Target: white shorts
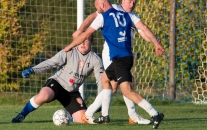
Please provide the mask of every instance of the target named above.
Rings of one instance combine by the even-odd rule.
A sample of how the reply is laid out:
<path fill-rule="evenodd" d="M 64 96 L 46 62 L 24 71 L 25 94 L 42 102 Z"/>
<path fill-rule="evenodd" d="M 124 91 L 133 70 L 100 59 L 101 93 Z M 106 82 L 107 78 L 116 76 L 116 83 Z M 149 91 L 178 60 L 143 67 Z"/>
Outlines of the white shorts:
<path fill-rule="evenodd" d="M 102 52 L 102 57 L 104 68 L 105 70 L 112 62 L 110 59 L 109 48 L 107 43 L 105 41 L 104 44 Z"/>

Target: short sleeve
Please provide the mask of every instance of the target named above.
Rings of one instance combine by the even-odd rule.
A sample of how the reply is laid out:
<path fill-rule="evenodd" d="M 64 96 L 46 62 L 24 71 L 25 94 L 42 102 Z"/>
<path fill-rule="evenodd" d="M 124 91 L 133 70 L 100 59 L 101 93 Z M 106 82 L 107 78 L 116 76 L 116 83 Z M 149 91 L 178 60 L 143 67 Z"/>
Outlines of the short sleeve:
<path fill-rule="evenodd" d="M 101 14 L 99 14 L 94 20 L 90 26 L 91 27 L 96 30 L 97 30 L 102 27 L 103 27 L 104 20 L 103 19 L 103 15 Z"/>
<path fill-rule="evenodd" d="M 138 15 L 132 12 L 130 13 L 129 14 L 131 19 L 135 26 L 140 20 L 140 19 Z"/>

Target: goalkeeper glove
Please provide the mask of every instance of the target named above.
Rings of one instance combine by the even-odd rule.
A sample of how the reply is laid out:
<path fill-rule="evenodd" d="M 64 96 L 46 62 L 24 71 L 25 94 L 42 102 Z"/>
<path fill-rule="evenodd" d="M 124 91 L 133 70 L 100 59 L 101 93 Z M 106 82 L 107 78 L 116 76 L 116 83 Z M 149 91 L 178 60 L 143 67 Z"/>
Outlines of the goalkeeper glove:
<path fill-rule="evenodd" d="M 34 73 L 34 70 L 31 68 L 27 69 L 22 71 L 22 77 L 27 78 L 29 78 L 29 75 Z"/>

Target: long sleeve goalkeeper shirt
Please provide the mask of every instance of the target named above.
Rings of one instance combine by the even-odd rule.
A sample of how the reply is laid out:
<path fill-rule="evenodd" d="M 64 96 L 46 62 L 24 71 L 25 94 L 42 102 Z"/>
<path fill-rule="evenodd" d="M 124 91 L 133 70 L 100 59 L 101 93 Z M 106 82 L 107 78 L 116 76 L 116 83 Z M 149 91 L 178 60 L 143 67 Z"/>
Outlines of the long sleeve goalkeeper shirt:
<path fill-rule="evenodd" d="M 82 54 L 78 51 L 77 46 L 67 53 L 63 51 L 63 50 L 59 52 L 53 57 L 40 63 L 32 68 L 33 69 L 35 73 L 41 73 L 46 71 L 55 67 L 59 67 L 59 68 L 49 79 L 51 78 L 56 80 L 63 88 L 69 92 L 71 92 L 78 91 L 80 86 L 81 86 L 87 77 L 94 71 L 95 79 L 96 79 L 96 83 L 98 87 L 98 92 L 102 91 L 101 75 L 104 71 L 103 65 L 101 60 L 99 56 L 97 56 L 94 52 L 90 51 L 86 54 Z"/>

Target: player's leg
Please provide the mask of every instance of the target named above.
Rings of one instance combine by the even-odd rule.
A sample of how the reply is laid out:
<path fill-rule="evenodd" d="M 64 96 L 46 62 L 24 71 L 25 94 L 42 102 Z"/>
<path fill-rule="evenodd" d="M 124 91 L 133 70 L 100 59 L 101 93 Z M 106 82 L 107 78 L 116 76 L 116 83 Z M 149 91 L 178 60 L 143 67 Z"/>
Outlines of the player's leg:
<path fill-rule="evenodd" d="M 96 97 L 94 101 L 87 109 L 86 113 L 84 113 L 88 116 L 91 116 L 92 117 L 96 111 L 100 108 L 102 104 L 103 92 L 102 90 Z"/>
<path fill-rule="evenodd" d="M 123 95 L 124 100 L 128 110 L 129 120 L 129 124 L 135 124 L 133 123 L 142 124 L 150 124 L 151 121 L 142 117 L 137 114 L 139 113 L 136 113 L 136 110 L 134 102 L 129 99 Z"/>
<path fill-rule="evenodd" d="M 130 82 L 123 82 L 120 84 L 120 88 L 124 96 L 125 96 L 136 103 L 137 104 L 147 112 L 153 119 L 153 128 L 158 128 L 159 125 L 162 120 L 163 120 L 164 114 L 158 112 L 149 102 L 144 99 L 143 98 L 141 95 L 133 91 L 132 90 L 130 86 Z"/>
<path fill-rule="evenodd" d="M 147 101 L 139 94 L 133 91 L 131 86 L 132 84 L 132 76 L 130 71 L 133 65 L 133 57 L 125 57 L 123 58 L 117 59 L 113 61 L 114 66 L 114 70 L 116 74 L 118 82 L 120 85 L 120 87 L 122 94 L 132 101 L 137 104 L 142 108 L 152 117 L 153 117 L 153 128 L 157 128 L 162 120 L 164 115 L 163 114 L 159 114 L 151 104 Z"/>
<path fill-rule="evenodd" d="M 134 123 L 138 116 L 138 113 L 137 115 L 136 110 L 134 102 L 133 102 L 127 98 L 123 95 L 124 100 L 127 107 L 129 118 L 130 116 L 129 121 L 130 124 Z M 107 44 L 105 43 L 104 42 L 104 47 L 102 53 L 103 64 L 105 69 L 110 65 L 112 61 L 110 60 L 109 53 L 109 49 Z M 116 93 L 118 86 L 118 82 L 116 82 L 113 80 L 111 81 L 110 81 L 112 88 L 112 92 L 115 93 Z M 149 119 L 148 122 L 150 122 Z"/>
<path fill-rule="evenodd" d="M 97 95 L 95 100 L 94 101 L 88 108 L 86 112 L 82 117 L 82 120 L 87 123 L 91 124 L 89 120 L 86 119 L 91 119 L 92 121 L 93 117 L 93 115 L 97 110 L 101 110 L 99 109 L 100 107 L 102 111 L 102 109 L 105 110 L 100 106 L 102 105 L 102 101 L 103 97 L 102 98 L 103 93 L 108 93 L 108 91 L 104 91 L 106 90 L 102 91 Z M 109 53 L 109 49 L 107 43 L 104 43 L 104 50 L 103 48 L 102 54 L 103 64 L 105 69 L 110 65 L 112 61 L 110 60 Z M 107 101 L 109 100 L 107 99 L 106 99 Z"/>
<path fill-rule="evenodd" d="M 102 58 L 104 69 L 106 70 L 108 67 L 112 62 L 110 59 L 109 48 L 107 43 L 106 42 L 105 40 L 103 47 L 102 54 Z M 117 83 L 113 81 L 111 82 L 111 86 L 113 86 L 117 85 Z M 115 93 L 117 89 L 113 89 L 112 87 L 112 93 Z M 96 111 L 98 112 L 102 111 L 102 107 L 101 107 Z M 112 84 L 115 83 L 115 85 Z M 101 100 L 100 102 L 102 102 Z"/>
<path fill-rule="evenodd" d="M 96 123 L 100 123 L 98 124 L 105 123 L 109 123 L 110 121 L 109 117 L 110 101 L 111 103 L 112 90 L 110 82 L 111 79 L 112 80 L 116 81 L 116 77 L 114 72 L 113 69 L 113 64 L 112 66 L 113 62 L 106 70 L 102 75 L 102 82 L 103 88 L 102 92 L 103 90 L 102 106 L 102 115 L 93 121 Z M 107 71 L 107 76 L 106 74 Z M 110 80 L 108 79 L 110 78 Z"/>
<path fill-rule="evenodd" d="M 87 109 L 85 113 L 82 117 L 82 121 L 85 123 L 90 124 L 94 124 L 93 120 L 94 122 L 94 120 L 93 116 L 96 111 L 100 108 L 102 104 L 103 92 L 102 90 L 96 97 L 94 101 Z"/>
<path fill-rule="evenodd" d="M 138 114 L 136 111 L 136 108 L 135 103 L 123 95 L 124 100 L 127 107 L 129 118 L 129 124 L 135 124 L 133 123 L 144 124 L 150 124 L 151 121 L 140 116 Z M 132 77 L 132 85 L 131 83 L 132 89 L 134 89 L 134 81 Z"/>
<path fill-rule="evenodd" d="M 72 114 L 73 122 L 82 123 L 86 123 L 82 121 L 82 117 L 86 111 L 86 109 L 83 110 L 79 110 L 76 112 L 75 112 Z M 91 121 L 94 125 L 93 121 L 94 120 Z M 89 119 L 88 118 L 88 120 L 89 120 Z"/>
<path fill-rule="evenodd" d="M 124 96 L 123 96 L 128 110 L 128 114 L 130 118 L 129 119 L 129 123 L 131 124 L 135 123 L 142 124 L 149 124 L 150 122 L 150 120 L 145 119 L 141 117 L 136 113 L 135 106 L 134 102 L 133 102 Z M 102 101 L 102 97 L 103 93 L 102 90 L 97 96 L 93 103 L 90 105 L 85 113 L 82 117 L 83 122 L 91 124 L 90 123 L 88 120 L 85 119 L 89 119 L 88 118 L 92 120 L 93 118 L 94 113 L 96 112 L 98 108 L 101 108 Z M 112 81 L 114 82 L 112 83 L 111 81 L 111 84 L 115 83 L 112 86 L 113 89 L 111 90 L 117 90 L 117 87 L 113 87 L 117 85 L 117 82 Z"/>
<path fill-rule="evenodd" d="M 18 123 L 23 121 L 28 114 L 35 110 L 40 106 L 46 102 L 47 102 L 51 101 L 54 97 L 54 91 L 49 87 L 43 87 L 38 94 L 31 98 L 27 103 L 22 110 L 17 116 L 12 119 L 12 123 Z M 48 82 L 46 83 L 49 83 L 49 79 Z"/>

